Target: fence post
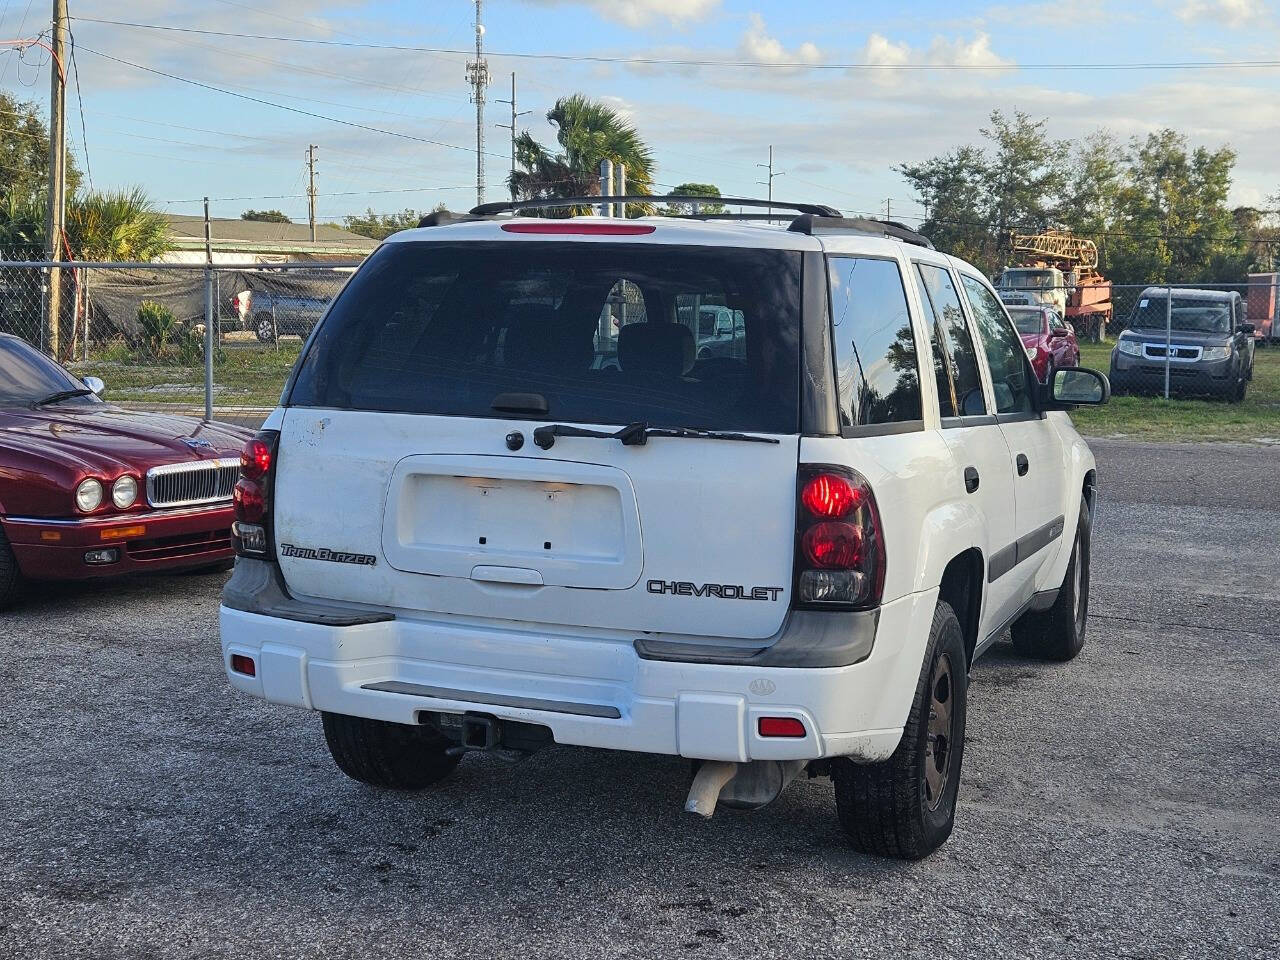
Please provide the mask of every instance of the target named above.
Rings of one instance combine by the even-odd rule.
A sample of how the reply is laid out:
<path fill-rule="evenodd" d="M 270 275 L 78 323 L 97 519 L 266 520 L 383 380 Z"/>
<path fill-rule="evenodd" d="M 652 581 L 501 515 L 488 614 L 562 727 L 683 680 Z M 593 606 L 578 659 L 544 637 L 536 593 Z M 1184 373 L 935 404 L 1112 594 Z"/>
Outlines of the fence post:
<path fill-rule="evenodd" d="M 1170 364 L 1171 342 L 1171 322 L 1173 289 L 1170 285 L 1167 289 L 1166 308 L 1166 342 L 1164 372 L 1164 398 L 1168 401 L 1170 394 Z"/>
<path fill-rule="evenodd" d="M 215 343 L 214 328 L 216 321 L 214 314 L 213 271 L 211 267 L 205 266 L 205 320 L 204 343 L 204 375 L 205 409 L 204 417 L 206 421 L 212 420 L 213 406 L 213 364 Z"/>

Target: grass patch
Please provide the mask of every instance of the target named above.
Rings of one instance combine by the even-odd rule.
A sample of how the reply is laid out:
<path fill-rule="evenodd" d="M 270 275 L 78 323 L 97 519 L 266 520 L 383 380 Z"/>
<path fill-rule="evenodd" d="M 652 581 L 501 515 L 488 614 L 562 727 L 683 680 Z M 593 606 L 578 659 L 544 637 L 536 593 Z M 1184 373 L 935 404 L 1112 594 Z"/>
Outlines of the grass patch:
<path fill-rule="evenodd" d="M 1280 439 L 1280 348 L 1273 346 L 1256 350 L 1254 379 L 1249 385 L 1245 400 L 1239 404 L 1229 404 L 1224 401 L 1125 396 L 1112 398 L 1108 404 L 1099 408 L 1079 408 L 1070 415 L 1080 433 L 1096 436 L 1120 435 L 1153 440 L 1189 441 Z M 1109 370 L 1112 341 L 1099 344 L 1081 343 L 1081 365 L 1105 372 Z"/>
<path fill-rule="evenodd" d="M 204 405 L 204 368 L 199 360 L 183 363 L 175 356 L 148 363 L 138 363 L 135 356 L 121 345 L 109 345 L 85 361 L 71 366 L 78 376 L 97 375 L 107 384 L 107 400 L 125 403 L 179 403 Z M 231 344 L 215 355 L 214 376 L 215 406 L 257 406 L 273 407 L 278 403 L 281 390 L 301 349 L 301 341 L 284 340 L 276 347 L 239 347 Z"/>

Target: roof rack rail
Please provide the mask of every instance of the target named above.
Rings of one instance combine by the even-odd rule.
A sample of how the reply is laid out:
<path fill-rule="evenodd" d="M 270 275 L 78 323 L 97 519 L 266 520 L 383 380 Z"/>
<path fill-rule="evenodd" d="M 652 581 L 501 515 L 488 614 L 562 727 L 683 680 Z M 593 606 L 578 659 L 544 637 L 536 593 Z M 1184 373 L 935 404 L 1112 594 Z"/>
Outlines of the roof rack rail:
<path fill-rule="evenodd" d="M 670 195 L 662 196 L 629 194 L 620 196 L 597 196 L 537 199 L 533 200 L 492 202 L 476 206 L 469 212 L 474 216 L 480 217 L 529 209 L 542 209 L 573 206 L 597 206 L 608 203 L 684 203 L 717 204 L 728 206 L 746 206 L 787 210 L 824 218 L 841 218 L 838 210 L 822 204 L 790 202 L 750 198 L 716 197 L 701 195 Z"/>
<path fill-rule="evenodd" d="M 934 249 L 932 242 L 926 237 L 900 223 L 864 218 L 851 218 L 811 215 L 806 213 L 794 219 L 788 229 L 793 232 L 803 233 L 811 235 L 828 231 L 847 230 L 893 238 L 918 246 Z"/>
<path fill-rule="evenodd" d="M 473 222 L 485 219 L 484 217 L 470 214 L 460 214 L 447 210 L 438 210 L 422 216 L 419 221 L 418 227 L 430 227 L 447 225 L 456 223 Z"/>

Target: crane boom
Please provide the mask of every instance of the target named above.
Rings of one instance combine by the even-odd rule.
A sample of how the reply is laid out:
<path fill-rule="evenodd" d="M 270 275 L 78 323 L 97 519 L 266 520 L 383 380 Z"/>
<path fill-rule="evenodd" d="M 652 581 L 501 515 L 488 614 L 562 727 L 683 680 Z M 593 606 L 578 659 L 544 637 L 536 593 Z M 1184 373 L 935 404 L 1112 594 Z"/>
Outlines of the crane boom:
<path fill-rule="evenodd" d="M 1013 251 L 1077 265 L 1089 270 L 1096 269 L 1098 262 L 1098 250 L 1094 241 L 1076 237 L 1062 231 L 1049 231 L 1038 234 L 1011 234 L 1011 246 Z"/>

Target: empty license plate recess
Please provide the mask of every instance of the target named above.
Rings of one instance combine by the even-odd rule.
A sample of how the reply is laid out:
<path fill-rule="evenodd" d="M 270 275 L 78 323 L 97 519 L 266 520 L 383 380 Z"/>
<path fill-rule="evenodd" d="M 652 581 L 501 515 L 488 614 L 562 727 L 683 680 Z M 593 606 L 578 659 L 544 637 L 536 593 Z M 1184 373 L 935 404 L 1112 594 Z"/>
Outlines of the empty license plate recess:
<path fill-rule="evenodd" d="M 470 578 L 477 567 L 537 571 L 544 585 L 626 590 L 637 582 L 644 564 L 636 499 L 628 475 L 616 468 L 595 464 L 487 456 L 421 455 L 401 460 L 392 474 L 383 531 L 383 549 L 388 563 L 399 570 L 433 575 Z"/>

